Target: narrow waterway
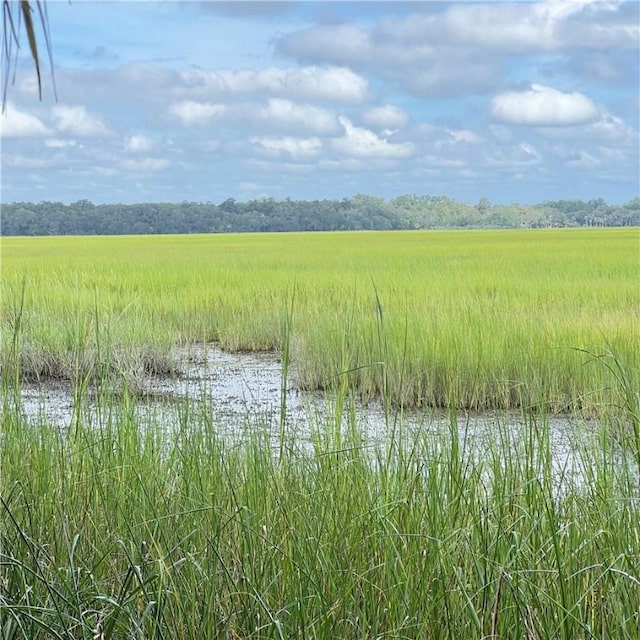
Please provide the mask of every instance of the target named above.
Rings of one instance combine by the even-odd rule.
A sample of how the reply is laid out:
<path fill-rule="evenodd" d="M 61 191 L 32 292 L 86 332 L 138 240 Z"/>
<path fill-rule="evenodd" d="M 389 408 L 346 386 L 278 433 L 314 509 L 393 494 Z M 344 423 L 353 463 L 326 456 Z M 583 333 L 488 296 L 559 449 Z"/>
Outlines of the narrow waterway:
<path fill-rule="evenodd" d="M 191 407 L 193 415 L 205 410 L 222 436 L 237 443 L 256 430 L 266 431 L 273 445 L 277 447 L 283 432 L 302 443 L 310 442 L 312 434 L 328 425 L 356 423 L 364 443 L 380 443 L 391 434 L 416 432 L 451 435 L 451 416 L 435 411 L 409 411 L 387 410 L 379 403 L 361 404 L 354 400 L 338 405 L 335 396 L 299 391 L 293 385 L 294 375 L 286 381 L 286 393 L 283 392 L 282 364 L 273 353 L 226 353 L 214 345 L 191 345 L 175 351 L 173 355 L 181 373 L 175 377 L 147 377 L 138 382 L 140 398 L 135 404 L 136 417 L 141 427 L 171 429 L 185 420 L 185 407 Z M 503 413 L 461 414 L 456 415 L 459 439 L 466 451 L 478 456 L 495 445 L 497 436 L 508 441 L 500 443 L 506 450 L 533 425 L 531 420 L 520 413 L 509 415 Z M 583 475 L 579 444 L 593 436 L 596 424 L 577 417 L 566 415 L 542 418 L 533 427 L 548 429 L 554 472 L 565 480 L 573 481 Z M 77 410 L 71 385 L 63 382 L 44 382 L 39 384 L 25 384 L 22 388 L 22 410 L 31 424 L 47 424 L 65 429 L 70 425 Z M 113 417 L 113 407 L 106 410 L 94 401 L 82 408 L 83 415 L 97 425 Z"/>

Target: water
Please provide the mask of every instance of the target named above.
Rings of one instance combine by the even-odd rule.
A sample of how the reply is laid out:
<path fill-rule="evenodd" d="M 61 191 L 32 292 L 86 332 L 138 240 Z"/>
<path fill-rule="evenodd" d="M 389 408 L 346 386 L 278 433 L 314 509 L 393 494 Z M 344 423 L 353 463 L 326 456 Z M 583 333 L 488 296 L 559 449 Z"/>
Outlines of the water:
<path fill-rule="evenodd" d="M 283 387 L 282 364 L 273 353 L 225 353 L 214 345 L 192 345 L 175 351 L 174 357 L 182 374 L 176 377 L 146 377 L 138 383 L 141 400 L 135 404 L 136 417 L 142 428 L 171 428 L 184 420 L 184 408 L 189 405 L 199 412 L 204 409 L 215 423 L 220 434 L 234 443 L 250 437 L 252 430 L 267 430 L 274 447 L 278 446 L 280 437 L 284 433 L 303 443 L 311 441 L 311 433 L 325 425 L 331 429 L 341 422 L 336 419 L 336 398 L 314 392 L 299 391 L 294 387 L 295 373 L 286 381 L 286 408 L 282 409 Z M 564 481 L 573 482 L 584 475 L 583 464 L 579 454 L 580 444 L 594 435 L 597 425 L 574 416 L 549 417 L 535 424 L 520 414 L 510 415 L 500 413 L 462 414 L 457 415 L 459 441 L 463 448 L 479 459 L 485 451 L 495 449 L 496 435 L 506 439 L 501 445 L 506 456 L 528 429 L 548 428 L 554 473 Z M 442 434 L 451 437 L 451 416 L 435 411 L 386 411 L 380 403 L 363 404 L 351 400 L 342 414 L 342 426 L 346 429 L 346 412 L 355 421 L 365 444 L 384 442 L 392 433 L 431 432 L 442 440 Z M 76 409 L 71 385 L 63 382 L 47 382 L 39 384 L 25 384 L 22 388 L 22 406 L 27 419 L 34 424 L 47 424 L 66 429 L 71 424 Z M 83 416 L 98 425 L 114 416 L 110 411 L 101 411 L 100 404 L 94 402 L 83 408 Z"/>

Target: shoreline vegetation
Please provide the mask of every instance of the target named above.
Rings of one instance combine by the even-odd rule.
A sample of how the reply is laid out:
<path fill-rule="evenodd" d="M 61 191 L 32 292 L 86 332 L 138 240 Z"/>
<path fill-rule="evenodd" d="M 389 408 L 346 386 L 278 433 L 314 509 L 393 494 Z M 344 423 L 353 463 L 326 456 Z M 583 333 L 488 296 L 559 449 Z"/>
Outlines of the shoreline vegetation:
<path fill-rule="evenodd" d="M 7 236 L 54 235 L 102 235 L 260 232 L 288 232 L 354 230 L 400 230 L 423 229 L 611 227 L 640 226 L 640 197 L 623 204 L 609 205 L 603 199 L 546 201 L 538 204 L 521 204 L 497 205 L 484 198 L 474 205 L 458 201 L 445 196 L 403 195 L 388 199 L 359 194 L 342 200 L 300 201 L 265 198 L 243 202 L 230 198 L 219 204 L 191 202 L 170 203 L 108 204 L 95 205 L 87 199 L 68 204 L 47 201 L 38 203 L 20 202 L 3 204 L 0 234 Z"/>
<path fill-rule="evenodd" d="M 11 640 L 328 639 L 637 639 L 640 617 L 640 356 L 638 345 L 638 229 L 582 229 L 3 238 L 1 295 L 0 562 L 0 636 Z M 165 413 L 144 412 L 144 400 L 129 392 L 138 374 L 167 372 L 172 345 L 213 341 L 228 350 L 274 350 L 282 358 L 282 402 L 286 405 L 289 376 L 302 388 L 325 388 L 334 400 L 335 412 L 317 416 L 306 441 L 281 417 L 272 424 L 255 414 L 223 426 L 245 436 L 229 442 L 207 398 L 184 398 L 176 408 L 177 422 L 168 425 Z M 386 406 L 446 405 L 450 429 L 408 429 L 401 410 L 391 412 L 382 437 L 374 441 L 355 417 L 354 398 L 381 398 Z M 19 391 L 24 378 L 71 380 L 74 405 L 66 428 L 25 417 Z M 554 411 L 573 411 L 586 437 L 576 439 L 571 463 L 558 470 L 552 461 L 551 416 Z M 503 406 L 480 451 L 459 416 Z M 517 415 L 521 429 L 514 429 L 507 415 Z"/>

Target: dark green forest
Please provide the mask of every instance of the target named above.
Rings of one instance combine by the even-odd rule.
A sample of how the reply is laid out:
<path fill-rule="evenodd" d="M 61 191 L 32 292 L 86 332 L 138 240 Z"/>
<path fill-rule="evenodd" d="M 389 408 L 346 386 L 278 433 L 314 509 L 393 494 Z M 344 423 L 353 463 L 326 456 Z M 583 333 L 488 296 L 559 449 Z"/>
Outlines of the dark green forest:
<path fill-rule="evenodd" d="M 532 205 L 519 204 L 495 205 L 485 198 L 473 205 L 442 196 L 420 195 L 403 195 L 388 200 L 366 195 L 358 195 L 341 200 L 318 200 L 312 201 L 259 199 L 241 202 L 231 198 L 219 204 L 190 202 L 170 203 L 110 204 L 96 205 L 85 199 L 67 205 L 57 202 L 17 202 L 3 205 L 0 221 L 0 234 L 5 236 L 66 235 L 176 234 L 199 233 L 361 230 L 484 228 L 533 228 L 599 226 L 640 226 L 640 197 L 620 205 L 609 205 L 603 199 L 547 201 Z"/>

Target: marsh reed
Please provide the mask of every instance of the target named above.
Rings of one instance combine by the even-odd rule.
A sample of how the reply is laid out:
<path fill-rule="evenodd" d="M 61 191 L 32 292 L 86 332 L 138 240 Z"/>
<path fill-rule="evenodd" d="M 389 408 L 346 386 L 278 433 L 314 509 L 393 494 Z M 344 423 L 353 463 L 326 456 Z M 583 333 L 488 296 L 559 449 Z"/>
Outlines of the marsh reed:
<path fill-rule="evenodd" d="M 509 424 L 496 420 L 494 442 L 480 455 L 472 455 L 453 422 L 449 433 L 395 431 L 395 437 L 368 443 L 352 421 L 339 438 L 332 422 L 317 423 L 310 448 L 289 439 L 280 452 L 259 428 L 234 447 L 219 437 L 214 418 L 199 405 L 184 407 L 181 422 L 168 432 L 165 425 L 149 423 L 143 428 L 125 404 L 100 426 L 79 421 L 66 433 L 45 424 L 31 425 L 8 407 L 3 415 L 0 523 L 0 629 L 4 639 L 218 638 L 637 638 L 640 606 L 640 522 L 637 467 L 606 434 L 580 449 L 582 479 L 559 493 L 557 475 L 551 471 L 549 433 L 543 416 L 528 416 L 528 427 L 516 441 Z"/>

